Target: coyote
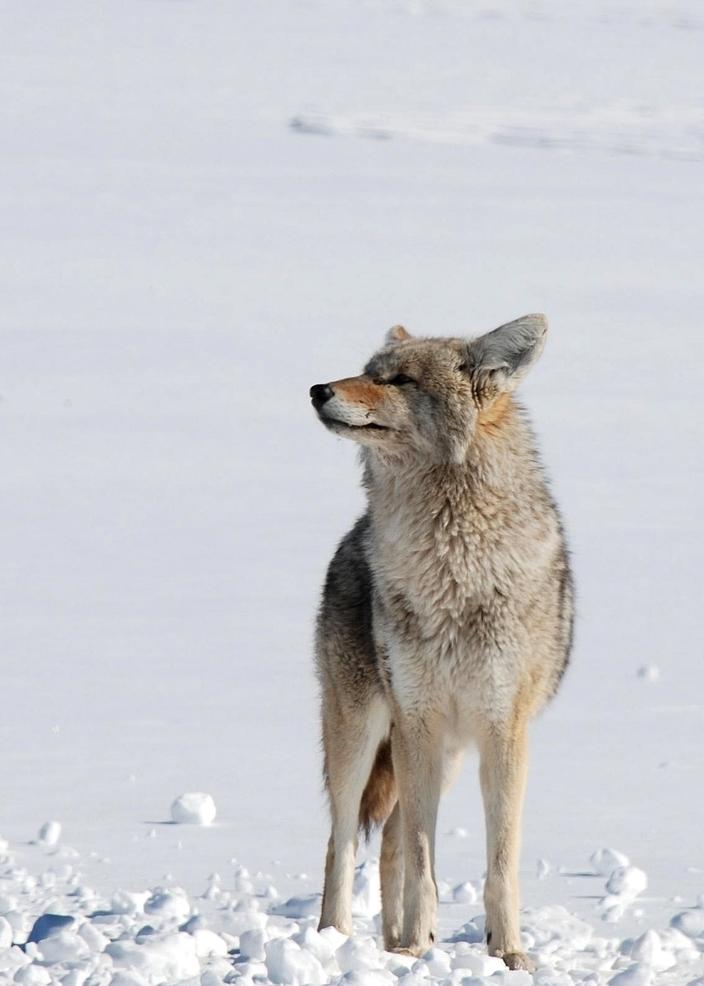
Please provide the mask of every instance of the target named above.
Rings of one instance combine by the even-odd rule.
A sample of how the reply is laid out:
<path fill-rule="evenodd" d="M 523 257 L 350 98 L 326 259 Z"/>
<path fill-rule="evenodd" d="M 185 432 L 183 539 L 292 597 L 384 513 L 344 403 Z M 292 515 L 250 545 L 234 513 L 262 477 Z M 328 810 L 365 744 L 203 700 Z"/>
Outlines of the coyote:
<path fill-rule="evenodd" d="M 360 443 L 369 508 L 341 542 L 328 570 L 317 626 L 316 661 L 321 690 L 324 773 L 332 817 L 320 925 L 352 934 L 351 899 L 358 831 L 383 824 L 381 852 L 382 923 L 385 948 L 421 956 L 435 940 L 437 900 L 434 866 L 435 826 L 440 795 L 456 775 L 465 748 L 472 742 L 478 746 L 487 835 L 486 936 L 489 951 L 512 969 L 533 967 L 521 947 L 518 888 L 520 824 L 526 772 L 527 721 L 555 694 L 568 662 L 573 625 L 573 585 L 561 520 L 546 484 L 531 429 L 512 392 L 543 349 L 547 328 L 544 315 L 526 315 L 478 338 L 413 338 L 401 325 L 389 330 L 384 347 L 371 358 L 362 375 L 313 386 L 309 392 L 318 417 L 329 430 Z"/>

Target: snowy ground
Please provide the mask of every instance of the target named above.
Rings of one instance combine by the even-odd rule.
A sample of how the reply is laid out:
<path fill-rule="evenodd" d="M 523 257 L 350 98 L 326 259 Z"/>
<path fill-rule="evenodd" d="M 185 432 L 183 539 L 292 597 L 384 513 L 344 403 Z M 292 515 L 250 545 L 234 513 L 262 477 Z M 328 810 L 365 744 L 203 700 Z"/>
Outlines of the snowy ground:
<path fill-rule="evenodd" d="M 318 427 L 306 399 L 309 384 L 357 370 L 394 322 L 421 332 L 479 332 L 528 311 L 548 312 L 552 340 L 525 389 L 571 537 L 580 593 L 575 659 L 559 698 L 534 727 L 523 853 L 525 922 L 541 964 L 564 986 L 594 970 L 600 983 L 639 960 L 639 983 L 673 954 L 677 963 L 653 981 L 683 984 L 703 975 L 700 895 L 704 892 L 701 565 L 704 74 L 704 22 L 698 3 L 421 2 L 255 1 L 10 2 L 0 10 L 0 290 L 0 504 L 0 646 L 2 677 L 0 833 L 11 843 L 0 864 L 0 894 L 10 929 L 0 921 L 0 974 L 32 982 L 78 982 L 66 962 L 99 969 L 88 983 L 197 982 L 193 954 L 242 948 L 240 931 L 301 934 L 312 920 L 291 904 L 290 918 L 251 916 L 319 892 L 326 820 L 319 780 L 315 691 L 310 661 L 312 619 L 324 566 L 362 502 L 353 450 Z M 484 864 L 480 805 L 473 757 L 442 807 L 438 868 L 446 899 L 467 880 L 479 892 Z M 262 950 L 255 935 L 246 975 L 305 982 L 388 963 L 382 953 L 325 958 L 332 946 L 309 936 L 303 942 L 325 972 L 286 945 Z M 604 904 L 606 876 L 594 876 L 590 856 L 602 846 L 615 846 L 649 879 L 623 913 Z M 443 949 L 455 953 L 455 974 L 440 956 L 419 973 L 446 980 L 492 971 L 448 940 L 482 910 L 470 900 L 442 904 Z M 195 789 L 213 794 L 219 814 L 209 827 L 170 824 L 173 797 Z M 51 946 L 18 948 L 43 912 L 81 915 Z M 216 934 L 168 938 L 198 908 Z M 41 824 L 55 817 L 63 826 L 58 846 L 31 845 Z M 209 986 L 240 968 L 229 954 L 213 963 Z M 632 952 L 625 944 L 653 929 L 667 955 L 660 962 L 651 935 Z M 359 931 L 373 930 L 367 906 Z"/>

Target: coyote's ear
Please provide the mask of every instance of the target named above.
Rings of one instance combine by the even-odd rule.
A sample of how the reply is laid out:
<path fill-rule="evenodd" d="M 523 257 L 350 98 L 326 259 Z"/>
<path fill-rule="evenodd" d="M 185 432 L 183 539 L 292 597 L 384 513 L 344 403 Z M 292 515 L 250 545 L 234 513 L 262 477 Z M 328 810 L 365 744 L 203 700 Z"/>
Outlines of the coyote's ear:
<path fill-rule="evenodd" d="M 387 331 L 385 339 L 386 343 L 390 344 L 402 342 L 411 338 L 410 334 L 402 325 L 395 325 Z"/>
<path fill-rule="evenodd" d="M 517 385 L 540 355 L 544 347 L 548 325 L 546 317 L 542 314 L 530 314 L 506 324 L 470 342 L 468 346 L 468 364 L 474 383 L 474 389 L 480 400 L 491 399 L 500 393 L 513 391 Z"/>

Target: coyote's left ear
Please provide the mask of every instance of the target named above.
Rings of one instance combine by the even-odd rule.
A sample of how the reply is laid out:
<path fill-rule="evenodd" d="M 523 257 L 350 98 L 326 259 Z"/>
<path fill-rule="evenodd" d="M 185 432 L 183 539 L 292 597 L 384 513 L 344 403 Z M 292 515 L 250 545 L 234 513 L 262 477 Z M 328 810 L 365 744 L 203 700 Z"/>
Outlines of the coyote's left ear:
<path fill-rule="evenodd" d="M 468 368 L 472 375 L 475 392 L 480 400 L 491 399 L 500 393 L 513 391 L 517 385 L 540 355 L 545 343 L 548 325 L 546 317 L 542 314 L 530 314 L 506 324 L 468 343 Z"/>
<path fill-rule="evenodd" d="M 395 325 L 387 331 L 385 338 L 386 344 L 391 344 L 405 341 L 411 338 L 411 334 L 401 325 Z"/>

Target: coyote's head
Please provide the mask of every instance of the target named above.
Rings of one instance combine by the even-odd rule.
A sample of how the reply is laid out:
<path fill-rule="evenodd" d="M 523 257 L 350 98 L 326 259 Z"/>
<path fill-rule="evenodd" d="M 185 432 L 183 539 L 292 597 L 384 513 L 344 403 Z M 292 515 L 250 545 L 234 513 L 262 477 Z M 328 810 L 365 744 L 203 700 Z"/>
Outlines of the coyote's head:
<path fill-rule="evenodd" d="M 435 462 L 458 463 L 464 460 L 478 427 L 497 425 L 506 411 L 509 395 L 543 349 L 548 323 L 544 315 L 532 313 L 474 339 L 448 338 L 414 338 L 399 325 L 387 333 L 386 344 L 367 364 L 362 375 L 313 386 L 309 393 L 320 420 L 335 433 L 349 437 L 385 457 L 392 458 L 409 454 L 426 457 Z"/>

